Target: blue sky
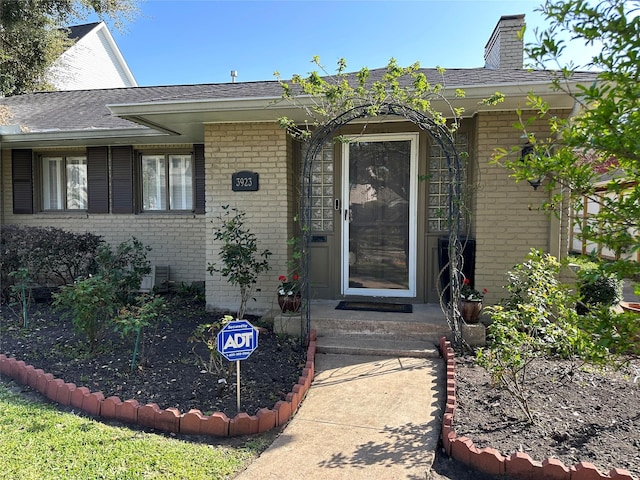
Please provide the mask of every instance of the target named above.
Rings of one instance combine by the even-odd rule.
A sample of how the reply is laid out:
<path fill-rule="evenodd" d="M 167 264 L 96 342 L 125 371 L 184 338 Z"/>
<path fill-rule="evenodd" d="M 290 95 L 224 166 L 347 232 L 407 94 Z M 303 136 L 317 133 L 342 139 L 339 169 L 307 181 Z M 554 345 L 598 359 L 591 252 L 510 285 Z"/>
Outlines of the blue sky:
<path fill-rule="evenodd" d="M 527 41 L 533 40 L 533 27 L 544 25 L 540 14 L 534 11 L 543 1 L 515 0 L 505 1 L 471 0 L 348 0 L 334 1 L 306 0 L 254 1 L 172 0 L 142 0 L 140 15 L 122 32 L 111 29 L 117 44 L 140 86 L 226 82 L 230 81 L 230 70 L 238 70 L 237 81 L 273 80 L 273 71 L 279 71 L 285 79 L 296 73 L 305 74 L 314 69 L 310 61 L 314 55 L 320 56 L 323 64 L 333 71 L 339 58 L 346 58 L 349 70 L 357 70 L 364 66 L 371 68 L 384 67 L 392 56 L 404 67 L 418 60 L 423 67 L 467 68 L 483 66 L 484 47 L 500 15 L 525 14 L 528 27 Z"/>

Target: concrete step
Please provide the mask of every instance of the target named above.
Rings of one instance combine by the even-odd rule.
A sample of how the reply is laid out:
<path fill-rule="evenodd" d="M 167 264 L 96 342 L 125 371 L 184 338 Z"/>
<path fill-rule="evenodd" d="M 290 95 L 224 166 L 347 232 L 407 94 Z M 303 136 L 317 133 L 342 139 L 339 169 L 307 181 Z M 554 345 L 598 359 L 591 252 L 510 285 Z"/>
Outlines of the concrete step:
<path fill-rule="evenodd" d="M 372 335 L 392 338 L 427 341 L 433 343 L 438 343 L 440 337 L 450 335 L 450 329 L 446 321 L 438 322 L 407 322 L 391 320 L 383 320 L 331 319 L 311 318 L 311 328 L 316 330 L 319 336 L 332 335 L 336 336 L 343 335 Z"/>
<path fill-rule="evenodd" d="M 390 336 L 355 334 L 330 334 L 317 337 L 317 353 L 339 354 L 360 355 L 423 358 L 438 358 L 440 355 L 436 345 L 433 341 L 401 338 Z"/>
<path fill-rule="evenodd" d="M 318 336 L 363 335 L 374 335 L 398 339 L 419 340 L 437 344 L 441 336 L 450 336 L 450 329 L 440 308 L 436 305 L 414 305 L 413 314 L 334 310 L 334 304 L 318 302 L 311 305 L 311 328 L 317 331 Z"/>

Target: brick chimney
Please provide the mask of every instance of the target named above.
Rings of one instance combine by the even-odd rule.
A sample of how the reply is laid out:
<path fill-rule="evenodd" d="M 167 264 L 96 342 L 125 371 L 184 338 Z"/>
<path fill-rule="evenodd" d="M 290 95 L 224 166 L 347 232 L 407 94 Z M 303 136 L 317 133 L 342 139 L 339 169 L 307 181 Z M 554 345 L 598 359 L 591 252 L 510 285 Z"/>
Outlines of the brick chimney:
<path fill-rule="evenodd" d="M 517 15 L 502 16 L 493 31 L 490 38 L 485 47 L 484 60 L 485 58 L 485 68 L 494 69 L 519 69 L 523 68 L 523 42 L 518 36 L 518 32 L 525 26 L 525 14 Z"/>

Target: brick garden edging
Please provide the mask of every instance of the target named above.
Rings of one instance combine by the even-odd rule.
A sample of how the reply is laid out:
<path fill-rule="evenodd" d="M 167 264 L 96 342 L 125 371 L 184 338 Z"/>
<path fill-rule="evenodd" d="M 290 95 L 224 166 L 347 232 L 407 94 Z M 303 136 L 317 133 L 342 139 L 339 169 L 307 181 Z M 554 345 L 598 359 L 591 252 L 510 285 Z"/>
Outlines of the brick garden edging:
<path fill-rule="evenodd" d="M 186 413 L 182 413 L 176 408 L 161 409 L 156 403 L 141 405 L 134 399 L 123 401 L 117 396 L 105 398 L 102 392 L 91 392 L 88 388 L 65 382 L 44 371 L 15 358 L 0 354 L 0 375 L 6 375 L 18 382 L 27 385 L 55 402 L 81 410 L 94 417 L 100 417 L 174 433 L 225 436 L 232 436 L 262 433 L 286 423 L 292 418 L 309 389 L 315 374 L 316 330 L 310 332 L 305 366 L 298 381 L 286 396 L 286 400 L 277 401 L 272 409 L 262 408 L 254 415 L 240 413 L 230 420 L 222 411 L 206 416 L 199 410 L 193 409 Z"/>
<path fill-rule="evenodd" d="M 534 460 L 524 452 L 515 452 L 506 458 L 493 448 L 489 447 L 480 449 L 475 447 L 472 440 L 465 436 L 458 437 L 453 424 L 456 405 L 455 364 L 454 352 L 449 341 L 445 337 L 441 337 L 439 346 L 441 354 L 445 361 L 446 369 L 446 404 L 442 424 L 441 437 L 443 448 L 449 456 L 475 469 L 489 474 L 504 475 L 523 480 L 601 480 L 605 479 L 624 480 L 636 480 L 626 469 L 614 468 L 607 474 L 603 474 L 592 464 L 588 462 L 582 462 L 570 467 L 565 466 L 561 461 L 551 458 L 546 459 L 541 462 Z"/>

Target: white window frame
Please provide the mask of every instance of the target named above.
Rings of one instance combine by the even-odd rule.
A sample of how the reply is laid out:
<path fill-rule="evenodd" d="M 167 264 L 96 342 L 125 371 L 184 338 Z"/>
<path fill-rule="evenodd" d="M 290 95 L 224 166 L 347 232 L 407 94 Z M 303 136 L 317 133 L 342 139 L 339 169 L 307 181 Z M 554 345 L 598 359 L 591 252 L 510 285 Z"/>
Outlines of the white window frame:
<path fill-rule="evenodd" d="M 42 207 L 43 211 L 86 211 L 88 207 L 88 184 L 87 161 L 86 155 L 42 155 L 40 158 Z"/>
<path fill-rule="evenodd" d="M 141 208 L 143 212 L 192 212 L 195 208 L 195 171 L 194 158 L 191 153 L 140 153 L 140 184 Z M 148 176 L 148 168 L 155 162 L 156 173 L 155 178 Z M 176 161 L 181 165 L 175 167 Z"/>

